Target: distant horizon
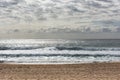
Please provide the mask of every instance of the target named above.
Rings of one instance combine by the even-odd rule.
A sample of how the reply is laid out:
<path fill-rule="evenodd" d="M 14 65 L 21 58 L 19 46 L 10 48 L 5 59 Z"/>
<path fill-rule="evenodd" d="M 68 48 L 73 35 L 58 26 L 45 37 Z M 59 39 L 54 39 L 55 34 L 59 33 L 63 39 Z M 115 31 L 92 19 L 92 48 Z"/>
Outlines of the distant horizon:
<path fill-rule="evenodd" d="M 62 34 L 56 33 L 48 33 L 36 34 L 38 33 L 34 34 L 29 33 L 23 34 L 8 34 L 6 35 L 2 34 L 4 35 L 0 34 L 0 38 L 3 39 L 120 39 L 120 35 L 119 37 L 120 33 L 106 33 L 108 32 L 104 33 L 99 33 L 95 32 L 91 33 L 84 33 L 86 32 L 82 33 L 83 32 L 79 33 L 60 33 Z"/>

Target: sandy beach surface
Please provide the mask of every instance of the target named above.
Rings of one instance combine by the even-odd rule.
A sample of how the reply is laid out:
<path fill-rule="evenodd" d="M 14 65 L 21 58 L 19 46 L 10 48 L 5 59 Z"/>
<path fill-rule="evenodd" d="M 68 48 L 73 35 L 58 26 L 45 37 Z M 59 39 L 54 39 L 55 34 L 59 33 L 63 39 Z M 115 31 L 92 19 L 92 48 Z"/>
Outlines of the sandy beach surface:
<path fill-rule="evenodd" d="M 25 64 L 27 65 L 19 64 L 0 64 L 0 80 L 120 80 L 120 63 L 90 63 L 88 64 L 72 64 L 52 65 L 46 64 L 48 65 L 29 65 Z"/>

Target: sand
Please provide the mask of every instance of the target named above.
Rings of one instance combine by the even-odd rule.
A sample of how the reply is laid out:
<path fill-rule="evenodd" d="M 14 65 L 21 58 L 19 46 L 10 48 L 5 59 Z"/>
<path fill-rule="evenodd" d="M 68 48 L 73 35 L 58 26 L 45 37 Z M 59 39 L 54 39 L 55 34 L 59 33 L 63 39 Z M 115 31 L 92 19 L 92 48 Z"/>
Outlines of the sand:
<path fill-rule="evenodd" d="M 28 65 L 26 64 L 27 65 L 19 64 L 0 64 L 0 80 L 120 80 L 120 63 L 90 63 L 88 64 L 72 64 L 56 65 Z"/>

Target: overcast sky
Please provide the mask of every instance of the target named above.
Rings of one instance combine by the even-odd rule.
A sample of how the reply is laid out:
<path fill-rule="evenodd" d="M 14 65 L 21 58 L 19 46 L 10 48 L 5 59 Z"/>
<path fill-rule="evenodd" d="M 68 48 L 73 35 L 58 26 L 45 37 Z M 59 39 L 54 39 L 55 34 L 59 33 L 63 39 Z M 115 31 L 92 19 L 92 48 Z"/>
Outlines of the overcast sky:
<path fill-rule="evenodd" d="M 56 32 L 59 34 L 63 34 L 64 31 L 66 34 L 76 32 L 77 35 L 82 32 L 82 37 L 84 37 L 84 31 L 85 33 L 89 33 L 93 34 L 93 32 L 99 32 L 100 37 L 101 36 L 103 35 L 102 33 L 110 33 L 109 36 L 111 35 L 112 36 L 108 38 L 119 38 L 118 34 L 120 34 L 120 0 L 0 0 L 0 37 L 2 38 L 6 38 L 8 34 L 10 38 L 19 38 L 17 35 L 21 35 L 22 36 L 24 35 L 24 37 L 20 37 L 21 38 L 32 38 L 36 37 L 39 38 L 43 35 L 39 36 L 38 36 L 40 32 L 50 33 L 53 38 L 52 33 Z M 117 32 L 117 34 L 116 36 L 111 33 L 114 33 Z M 6 37 L 3 36 L 4 33 Z M 105 36 L 101 37 L 104 38 L 105 38 Z"/>

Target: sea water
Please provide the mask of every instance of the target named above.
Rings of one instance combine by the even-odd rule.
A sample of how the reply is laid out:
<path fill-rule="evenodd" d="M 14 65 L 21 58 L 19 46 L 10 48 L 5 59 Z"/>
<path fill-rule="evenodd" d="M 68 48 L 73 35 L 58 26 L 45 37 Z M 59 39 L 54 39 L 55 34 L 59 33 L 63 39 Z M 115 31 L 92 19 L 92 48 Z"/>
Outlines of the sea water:
<path fill-rule="evenodd" d="M 29 64 L 69 64 L 84 63 L 101 62 L 119 62 L 120 60 L 120 41 L 119 39 L 115 40 L 106 39 L 106 40 L 101 39 L 101 40 L 94 39 L 86 40 L 73 40 L 55 39 L 1 39 L 0 42 L 0 62 L 3 63 L 12 63 Z"/>

